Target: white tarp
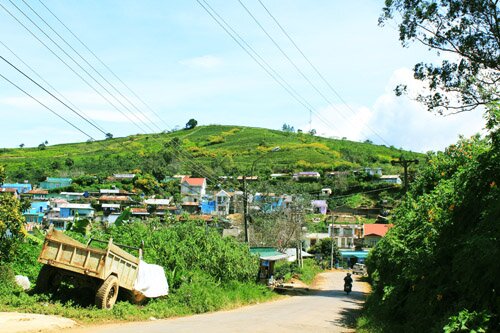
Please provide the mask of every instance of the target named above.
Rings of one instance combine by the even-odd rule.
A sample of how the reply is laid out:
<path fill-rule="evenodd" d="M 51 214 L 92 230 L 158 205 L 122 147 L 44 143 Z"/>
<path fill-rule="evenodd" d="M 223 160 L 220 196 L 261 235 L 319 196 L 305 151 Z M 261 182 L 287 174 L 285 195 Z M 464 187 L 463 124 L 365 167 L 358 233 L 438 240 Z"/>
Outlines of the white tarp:
<path fill-rule="evenodd" d="M 168 294 L 168 284 L 163 267 L 158 265 L 149 264 L 141 260 L 139 266 L 137 278 L 134 285 L 134 289 L 138 291 L 148 298 L 160 297 Z"/>

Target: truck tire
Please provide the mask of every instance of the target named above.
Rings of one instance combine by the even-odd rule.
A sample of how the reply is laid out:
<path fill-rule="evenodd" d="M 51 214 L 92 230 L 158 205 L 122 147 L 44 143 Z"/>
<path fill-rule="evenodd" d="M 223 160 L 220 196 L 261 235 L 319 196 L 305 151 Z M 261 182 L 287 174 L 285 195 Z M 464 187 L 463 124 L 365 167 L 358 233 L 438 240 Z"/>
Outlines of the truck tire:
<path fill-rule="evenodd" d="M 105 309 L 111 309 L 114 305 L 116 301 L 118 295 L 119 287 L 118 279 L 115 275 L 110 275 L 101 285 L 98 289 L 96 295 L 95 300 L 95 304 L 98 308 Z"/>
<path fill-rule="evenodd" d="M 34 291 L 37 293 L 42 293 L 49 292 L 53 293 L 57 290 L 59 286 L 54 279 L 57 273 L 57 269 L 49 265 L 44 265 L 41 269 L 38 276 L 36 281 L 36 285 Z"/>

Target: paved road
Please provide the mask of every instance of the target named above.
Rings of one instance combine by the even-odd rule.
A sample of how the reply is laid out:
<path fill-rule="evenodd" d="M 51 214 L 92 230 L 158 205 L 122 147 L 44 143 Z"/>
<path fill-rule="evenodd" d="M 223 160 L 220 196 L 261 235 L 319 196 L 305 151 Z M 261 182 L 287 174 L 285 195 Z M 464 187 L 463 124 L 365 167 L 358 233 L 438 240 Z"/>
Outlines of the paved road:
<path fill-rule="evenodd" d="M 361 307 L 368 290 L 367 284 L 355 280 L 352 293 L 348 296 L 342 291 L 344 272 L 327 272 L 320 275 L 315 286 L 316 292 L 305 295 L 288 297 L 284 299 L 272 302 L 244 307 L 229 311 L 225 311 L 180 318 L 145 322 L 107 325 L 65 330 L 62 332 L 69 333 L 133 333 L 140 332 L 161 333 L 174 332 L 178 333 L 189 332 L 206 333 L 217 332 L 298 332 L 302 333 L 307 332 L 354 332 L 353 327 L 356 312 Z"/>

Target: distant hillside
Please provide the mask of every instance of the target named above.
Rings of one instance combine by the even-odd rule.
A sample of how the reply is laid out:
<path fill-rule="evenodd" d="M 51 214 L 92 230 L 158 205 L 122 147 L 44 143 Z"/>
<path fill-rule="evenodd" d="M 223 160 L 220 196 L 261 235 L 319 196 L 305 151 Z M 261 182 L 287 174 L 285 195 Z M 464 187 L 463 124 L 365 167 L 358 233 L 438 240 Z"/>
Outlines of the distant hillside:
<path fill-rule="evenodd" d="M 0 149 L 0 164 L 5 166 L 9 181 L 21 181 L 26 179 L 32 182 L 43 180 L 47 176 L 67 176 L 74 177 L 88 174 L 105 177 L 113 173 L 139 171 L 150 173 L 158 179 L 174 174 L 183 173 L 213 178 L 217 176 L 249 174 L 253 161 L 260 159 L 254 174 L 287 173 L 298 171 L 315 171 L 350 170 L 367 166 L 383 168 L 385 174 L 399 173 L 401 169 L 391 166 L 390 161 L 403 155 L 408 158 L 422 157 L 422 155 L 393 148 L 366 143 L 329 139 L 302 133 L 288 133 L 282 131 L 248 127 L 211 125 L 197 127 L 190 130 L 181 130 L 169 133 L 137 135 L 100 141 L 48 146 L 44 149 L 32 148 Z M 266 154 L 277 145 L 281 148 L 278 152 Z"/>

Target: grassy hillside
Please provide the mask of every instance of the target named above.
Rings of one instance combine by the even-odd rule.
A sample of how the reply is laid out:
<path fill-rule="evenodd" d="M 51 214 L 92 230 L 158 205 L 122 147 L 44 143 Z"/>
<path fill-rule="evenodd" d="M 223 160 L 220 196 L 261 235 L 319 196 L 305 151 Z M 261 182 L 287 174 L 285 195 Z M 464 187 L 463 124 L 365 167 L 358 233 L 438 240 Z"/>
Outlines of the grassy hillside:
<path fill-rule="evenodd" d="M 48 176 L 78 176 L 84 174 L 91 174 L 104 177 L 113 173 L 137 170 L 151 173 L 158 178 L 175 173 L 187 173 L 213 177 L 223 175 L 239 175 L 249 171 L 253 162 L 276 146 L 281 147 L 279 152 L 269 154 L 259 162 L 257 170 L 261 173 L 302 171 L 309 170 L 319 171 L 346 170 L 367 166 L 382 167 L 386 175 L 400 170 L 391 166 L 390 161 L 402 155 L 408 158 L 414 158 L 422 155 L 393 148 L 365 143 L 330 139 L 299 133 L 290 133 L 274 130 L 247 127 L 210 125 L 169 133 L 137 135 L 100 141 L 48 146 L 44 149 L 32 148 L 0 149 L 0 163 L 6 167 L 8 182 L 27 179 L 33 182 L 41 180 Z"/>

